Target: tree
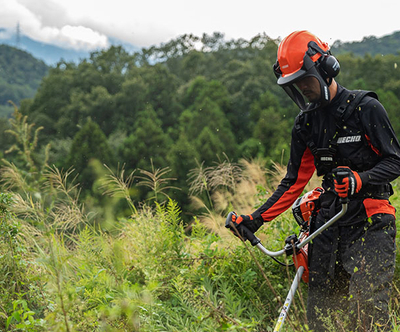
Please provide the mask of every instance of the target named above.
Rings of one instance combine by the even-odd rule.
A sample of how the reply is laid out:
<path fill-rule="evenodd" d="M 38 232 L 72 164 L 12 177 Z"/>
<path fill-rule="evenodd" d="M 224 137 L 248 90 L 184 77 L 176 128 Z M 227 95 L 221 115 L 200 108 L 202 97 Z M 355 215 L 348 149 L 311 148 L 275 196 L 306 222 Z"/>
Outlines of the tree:
<path fill-rule="evenodd" d="M 171 147 L 167 156 L 168 165 L 169 165 L 172 171 L 171 176 L 174 176 L 177 180 L 174 185 L 182 190 L 172 192 L 170 196 L 179 202 L 183 210 L 190 204 L 188 193 L 189 190 L 187 182 L 187 178 L 190 170 L 196 168 L 198 159 L 200 161 L 200 154 L 196 147 L 188 139 L 185 133 L 181 132 L 178 139 Z"/>
<path fill-rule="evenodd" d="M 115 128 L 114 118 L 115 114 L 115 100 L 114 96 L 110 95 L 106 88 L 102 86 L 93 86 L 89 93 L 86 93 L 81 90 L 74 90 L 71 94 L 71 102 L 62 109 L 62 115 L 54 125 L 60 137 L 66 138 L 69 137 L 73 137 L 79 129 L 78 126 L 82 126 L 86 121 L 89 116 L 92 121 L 96 122 L 107 137 Z"/>
<path fill-rule="evenodd" d="M 44 141 L 49 141 L 50 139 L 59 136 L 55 127 L 56 122 L 60 117 L 64 116 L 63 109 L 69 104 L 71 91 L 75 85 L 74 78 L 74 72 L 76 68 L 76 64 L 60 62 L 55 68 L 51 68 L 48 75 L 43 80 L 38 90 L 32 103 L 26 103 L 21 105 L 21 113 L 28 115 L 31 121 L 39 125 L 44 127 L 43 132 L 41 136 Z M 42 119 L 46 121 L 46 123 L 41 123 Z"/>
<path fill-rule="evenodd" d="M 182 113 L 179 121 L 181 130 L 199 153 L 200 161 L 205 161 L 207 165 L 218 159 L 218 156 L 222 157 L 223 154 L 227 154 L 231 158 L 235 157 L 237 153 L 237 146 L 235 137 L 233 133 L 229 122 L 216 102 L 212 101 L 208 97 L 204 97 L 204 100 L 199 100 L 189 109 Z"/>
<path fill-rule="evenodd" d="M 93 121 L 89 118 L 82 128 L 78 131 L 73 140 L 71 148 L 66 162 L 69 167 L 73 167 L 79 175 L 78 176 L 78 180 L 83 189 L 90 190 L 96 179 L 95 174 L 90 170 L 89 163 L 94 159 L 98 159 L 101 163 L 109 166 L 116 165 L 113 153 L 109 147 L 107 142 L 107 138 L 100 128 L 98 124 Z"/>
<path fill-rule="evenodd" d="M 21 100 L 25 98 L 32 98 L 34 95 L 43 77 L 45 77 L 48 72 L 49 68 L 44 62 L 34 58 L 32 55 L 22 50 L 6 45 L 0 45 L 0 105 L 6 105 L 10 99 L 15 105 L 20 105 Z"/>
<path fill-rule="evenodd" d="M 169 136 L 163 132 L 160 121 L 156 113 L 152 107 L 149 104 L 145 109 L 138 113 L 138 116 L 134 126 L 134 131 L 125 139 L 118 152 L 120 163 L 126 163 L 127 169 L 131 169 L 131 170 L 139 168 L 144 169 L 150 169 L 152 162 L 156 168 L 168 166 L 166 160 L 171 146 L 171 142 Z"/>
<path fill-rule="evenodd" d="M 283 119 L 279 113 L 274 109 L 272 107 L 262 110 L 259 118 L 254 128 L 252 137 L 260 142 L 265 152 L 265 157 L 269 157 L 273 160 L 281 162 L 280 157 L 283 149 L 288 149 L 290 140 L 290 127 L 287 121 Z"/>
<path fill-rule="evenodd" d="M 146 101 L 151 104 L 161 122 L 163 130 L 165 131 L 169 128 L 175 127 L 178 117 L 182 110 L 181 106 L 177 100 L 177 90 L 180 83 L 176 76 L 163 65 L 161 64 L 156 64 L 153 66 L 146 66 L 137 71 L 136 75 L 142 78 L 146 85 L 146 89 L 144 97 Z"/>
<path fill-rule="evenodd" d="M 106 88 L 108 92 L 112 95 L 120 91 L 121 84 L 124 82 L 126 74 L 131 70 L 135 68 L 135 58 L 125 51 L 122 46 L 111 46 L 109 49 L 91 53 L 89 63 L 98 75 L 98 81 L 94 85 L 100 85 Z"/>
<path fill-rule="evenodd" d="M 393 91 L 387 91 L 382 89 L 378 89 L 377 92 L 380 101 L 385 108 L 387 112 L 392 125 L 397 136 L 400 137 L 400 117 L 398 113 L 400 108 L 400 101 Z"/>

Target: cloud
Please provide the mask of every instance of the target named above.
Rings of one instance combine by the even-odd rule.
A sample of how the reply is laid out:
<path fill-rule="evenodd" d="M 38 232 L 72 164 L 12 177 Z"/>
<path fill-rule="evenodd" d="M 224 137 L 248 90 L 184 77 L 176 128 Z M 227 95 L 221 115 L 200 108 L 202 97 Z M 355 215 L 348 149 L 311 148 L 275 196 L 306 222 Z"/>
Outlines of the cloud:
<path fill-rule="evenodd" d="M 247 0 L 245 4 L 228 0 L 206 0 L 189 2 L 185 0 L 154 0 L 150 1 L 106 0 L 0 0 L 0 27 L 15 29 L 19 21 L 22 32 L 34 40 L 55 44 L 59 46 L 90 50 L 107 45 L 107 36 L 142 47 L 162 44 L 181 35 L 192 33 L 200 37 L 203 33 L 221 32 L 226 35 L 226 39 L 251 38 L 260 33 L 264 33 L 273 38 L 283 37 L 295 30 L 307 29 L 316 34 L 325 41 L 331 44 L 336 40 L 349 41 L 359 40 L 368 35 L 382 36 L 398 29 L 397 16 L 400 3 L 392 0 L 381 0 L 380 5 L 372 10 L 361 0 L 350 1 L 346 0 L 337 0 L 327 12 L 322 11 L 320 6 L 305 6 L 297 0 L 286 0 L 281 7 L 272 5 L 270 1 L 260 0 Z M 338 24 L 333 24 L 329 17 L 336 14 L 337 8 L 346 8 L 347 13 L 356 13 L 362 20 L 343 20 Z M 327 24 L 319 24 L 321 20 Z"/>
<path fill-rule="evenodd" d="M 98 48 L 103 48 L 108 46 L 108 38 L 104 35 L 97 32 L 89 28 L 81 26 L 76 26 L 66 25 L 60 28 L 50 27 L 41 27 L 39 32 L 41 41 L 54 44 L 63 47 L 67 47 L 82 50 L 92 50 Z"/>
<path fill-rule="evenodd" d="M 37 1 L 25 0 L 0 0 L 0 21 L 2 26 L 14 30 L 19 22 L 22 34 L 26 35 L 34 40 L 46 43 L 50 43 L 65 48 L 71 48 L 90 51 L 99 48 L 103 48 L 108 46 L 108 39 L 106 35 L 80 24 L 73 24 L 75 20 L 71 20 L 68 13 L 64 8 L 53 1 L 47 1 L 40 6 L 37 6 Z"/>
<path fill-rule="evenodd" d="M 59 32 L 60 39 L 64 39 L 68 42 L 73 46 L 79 48 L 85 48 L 89 47 L 93 48 L 98 47 L 103 47 L 103 48 L 108 46 L 108 38 L 104 35 L 89 28 L 82 26 L 75 26 L 67 25 L 63 26 Z"/>

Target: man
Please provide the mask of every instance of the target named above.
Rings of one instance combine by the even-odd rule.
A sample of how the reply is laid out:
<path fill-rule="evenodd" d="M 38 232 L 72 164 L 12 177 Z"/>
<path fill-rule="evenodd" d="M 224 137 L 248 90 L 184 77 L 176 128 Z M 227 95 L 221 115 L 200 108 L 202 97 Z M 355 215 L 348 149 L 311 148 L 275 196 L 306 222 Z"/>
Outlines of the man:
<path fill-rule="evenodd" d="M 311 229 L 311 233 L 340 211 L 341 205 L 337 196 L 349 199 L 347 214 L 316 238 L 309 249 L 309 267 L 310 271 L 307 315 L 310 328 L 315 331 L 329 331 L 334 323 L 347 324 L 345 330 L 372 331 L 389 331 L 390 327 L 388 305 L 395 261 L 395 210 L 388 200 L 393 191 L 390 183 L 400 175 L 400 146 L 384 109 L 373 92 L 349 91 L 334 80 L 340 69 L 339 63 L 329 50 L 328 45 L 307 31 L 296 31 L 283 39 L 278 48 L 277 61 L 274 67 L 277 82 L 301 109 L 292 131 L 291 151 L 286 175 L 270 198 L 260 208 L 250 215 L 240 215 L 236 221 L 239 229 L 243 224 L 255 233 L 264 222 L 270 221 L 291 206 L 301 193 L 316 169 L 318 176 L 322 176 L 322 185 L 324 192 L 320 197 L 321 207 Z"/>

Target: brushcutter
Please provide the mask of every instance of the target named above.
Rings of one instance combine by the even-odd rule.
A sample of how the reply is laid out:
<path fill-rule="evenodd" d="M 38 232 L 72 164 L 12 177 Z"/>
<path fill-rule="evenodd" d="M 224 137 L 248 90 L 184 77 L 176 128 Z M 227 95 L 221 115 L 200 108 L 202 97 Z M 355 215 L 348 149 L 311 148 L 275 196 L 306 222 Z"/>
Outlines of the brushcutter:
<path fill-rule="evenodd" d="M 252 246 L 256 246 L 260 250 L 267 255 L 275 259 L 281 255 L 292 256 L 293 262 L 297 270 L 288 294 L 282 308 L 277 322 L 273 331 L 279 332 L 286 318 L 289 309 L 301 279 L 307 284 L 309 278 L 308 263 L 308 244 L 316 237 L 342 217 L 347 212 L 348 198 L 340 198 L 340 202 L 342 206 L 341 211 L 334 216 L 319 228 L 310 234 L 310 223 L 316 216 L 319 210 L 319 197 L 325 191 L 318 187 L 302 196 L 296 200 L 292 207 L 293 215 L 300 227 L 299 235 L 291 235 L 286 238 L 284 249 L 277 251 L 271 251 L 267 249 L 262 245 L 260 240 L 247 228 L 243 225 L 237 224 L 231 219 L 235 215 L 237 221 L 237 214 L 233 211 L 229 213 L 226 220 L 225 227 L 235 233 L 244 241 L 249 240 Z"/>

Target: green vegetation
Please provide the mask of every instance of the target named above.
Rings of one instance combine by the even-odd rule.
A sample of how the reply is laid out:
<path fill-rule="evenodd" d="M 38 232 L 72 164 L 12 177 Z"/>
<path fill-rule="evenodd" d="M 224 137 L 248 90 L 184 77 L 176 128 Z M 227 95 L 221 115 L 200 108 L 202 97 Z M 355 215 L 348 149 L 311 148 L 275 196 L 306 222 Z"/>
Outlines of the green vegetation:
<path fill-rule="evenodd" d="M 182 219 L 180 206 L 165 195 L 172 179 L 167 177 L 168 169 L 139 170 L 129 174 L 122 169 L 115 173 L 108 169 L 101 182 L 100 188 L 110 201 L 122 199 L 130 215 L 108 224 L 93 224 L 93 211 L 88 212 L 78 199 L 79 187 L 75 185 L 71 170 L 64 172 L 39 160 L 32 160 L 33 149 L 20 149 L 21 168 L 6 162 L 0 169 L 3 191 L 0 195 L 0 248 L 1 256 L 0 331 L 239 331 L 270 331 L 276 320 L 294 274 L 293 269 L 280 266 L 263 254 L 234 237 L 224 226 L 225 212 L 233 207 L 248 211 L 264 201 L 271 191 L 268 184 L 273 185 L 282 175 L 284 168 L 276 164 L 273 172 L 266 171 L 261 160 L 233 162 L 227 161 L 208 167 L 201 165 L 190 172 L 190 190 L 195 205 L 205 209 L 187 225 Z M 288 211 L 265 227 L 257 235 L 273 250 L 280 249 L 286 236 L 296 230 L 295 222 Z M 302 283 L 285 325 L 285 331 L 307 331 L 307 322 L 305 317 L 306 287 Z M 400 273 L 397 269 L 392 300 L 393 321 L 397 319 L 400 294 Z M 140 186 L 150 187 L 149 200 L 140 204 L 132 199 L 131 191 Z M 34 129 L 28 125 L 29 131 L 20 141 L 31 148 L 36 138 Z M 27 126 L 26 117 L 14 122 L 14 133 Z M 393 205 L 399 206 L 399 199 L 397 194 L 393 199 Z M 333 318 L 326 319 L 328 326 Z M 135 176 L 140 180 L 134 185 Z M 310 183 L 307 191 L 315 184 Z"/>
<path fill-rule="evenodd" d="M 298 110 L 276 84 L 271 68 L 276 56 L 277 42 L 262 34 L 250 40 L 225 41 L 223 35 L 217 33 L 199 38 L 191 35 L 183 36 L 166 44 L 131 55 L 119 46 L 93 53 L 90 58 L 76 64 L 62 62 L 50 69 L 32 98 L 9 104 L 13 117 L 0 121 L 2 147 L 0 171 L 0 331 L 271 331 L 294 274 L 294 270 L 280 266 L 264 255 L 242 243 L 223 227 L 227 211 L 251 212 L 269 196 L 283 175 L 292 124 Z M 338 81 L 347 87 L 375 90 L 388 111 L 396 131 L 400 133 L 400 88 L 399 55 L 355 57 L 347 53 L 339 56 L 342 69 Z M 280 249 L 286 236 L 296 231 L 296 225 L 289 210 L 266 226 L 257 235 L 272 249 Z M 303 284 L 285 324 L 287 331 L 307 331 L 305 314 L 306 288 Z M 397 267 L 391 304 L 394 324 L 399 319 L 400 271 Z M 399 210 L 399 197 L 397 192 L 392 198 L 393 205 Z M 318 180 L 313 178 L 307 190 L 317 187 Z"/>
<path fill-rule="evenodd" d="M 349 42 L 345 42 L 337 41 L 332 45 L 332 49 L 335 54 L 351 53 L 358 56 L 364 56 L 368 54 L 372 56 L 379 55 L 385 55 L 394 54 L 398 55 L 400 51 L 400 30 L 389 35 L 384 36 L 380 38 L 373 36 L 364 37 L 361 41 Z"/>
<path fill-rule="evenodd" d="M 202 163 L 207 167 L 228 158 L 234 161 L 244 158 L 264 158 L 270 166 L 271 160 L 283 163 L 287 162 L 291 128 L 298 109 L 277 85 L 271 68 L 276 59 L 277 42 L 264 35 L 259 35 L 250 40 L 225 40 L 223 35 L 217 33 L 200 37 L 190 35 L 182 36 L 158 47 L 143 49 L 141 53 L 129 54 L 121 47 L 112 46 L 107 50 L 92 53 L 90 57 L 77 64 L 61 62 L 49 71 L 42 81 L 34 98 L 21 101 L 20 112 L 39 127 L 43 127 L 38 144 L 42 149 L 37 152 L 43 155 L 49 143 L 48 163 L 64 169 L 75 168 L 82 190 L 80 201 L 93 206 L 102 201 L 96 186 L 102 163 L 115 170 L 122 164 L 128 173 L 136 169 L 171 168 L 171 177 L 178 179 L 176 185 L 181 190 L 171 189 L 167 194 L 182 206 L 184 222 L 189 221 L 192 211 L 188 195 L 187 175 L 190 170 Z M 398 113 L 400 90 L 400 55 L 354 57 L 349 52 L 339 56 L 342 69 L 337 81 L 350 89 L 362 88 L 376 91 L 391 117 L 396 131 L 400 133 L 400 119 Z M 136 199 L 145 200 L 149 190 L 144 187 L 135 191 Z M 4 154 L 9 148 L 7 140 L 2 152 L 7 160 L 13 160 L 15 154 Z M 114 215 L 120 215 L 117 205 Z"/>
<path fill-rule="evenodd" d="M 36 59 L 31 55 L 24 51 L 5 45 L 0 45 L 0 116 L 5 117 L 9 116 L 12 112 L 12 107 L 7 106 L 8 101 L 10 100 L 16 103 L 25 98 L 33 98 L 43 78 L 48 73 L 48 68 L 43 62 Z"/>
<path fill-rule="evenodd" d="M 94 187 L 105 196 L 96 198 L 103 201 L 104 209 L 100 212 L 79 202 L 80 187 L 74 183 L 73 170 L 62 171 L 35 156 L 40 128 L 36 129 L 15 109 L 12 133 L 17 142 L 13 148 L 19 152 L 18 166 L 4 160 L 0 172 L 2 191 L 0 195 L 0 284 L 0 331 L 271 331 L 294 275 L 293 269 L 280 266 L 265 255 L 234 237 L 224 226 L 225 215 L 233 207 L 245 211 L 253 209 L 264 201 L 284 172 L 284 167 L 274 164 L 273 172 L 265 169 L 265 161 L 260 159 L 251 161 L 241 159 L 238 164 L 228 160 L 206 167 L 202 164 L 191 170 L 189 187 L 194 209 L 202 210 L 188 222 L 184 222 L 180 206 L 168 197 L 167 191 L 172 188 L 168 169 L 138 169 L 128 174 L 123 167 L 114 172 L 106 167 Z M 297 229 L 289 210 L 271 224 L 265 225 L 258 235 L 272 250 L 281 249 L 286 236 Z M 285 331 L 307 331 L 307 323 L 305 315 L 306 287 L 302 283 L 285 325 Z M 400 273 L 397 269 L 392 298 L 393 321 L 397 321 L 400 281 Z M 93 213 L 102 213 L 123 202 L 127 212 L 116 220 L 105 212 L 100 223 Z M 147 201 L 135 201 L 135 191 L 142 187 L 148 189 Z M 400 205 L 397 193 L 391 200 L 396 208 Z M 313 179 L 305 190 L 313 188 L 317 179 Z M 328 328 L 332 323 L 333 316 L 326 319 Z M 342 332 L 347 330 L 344 322 Z"/>

